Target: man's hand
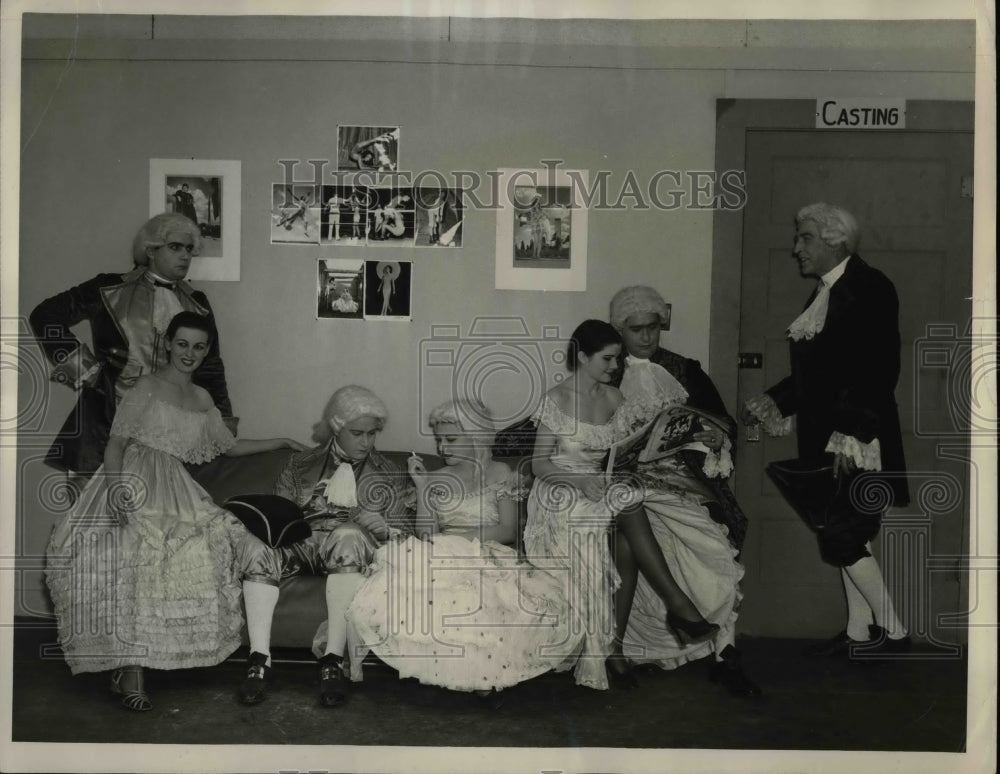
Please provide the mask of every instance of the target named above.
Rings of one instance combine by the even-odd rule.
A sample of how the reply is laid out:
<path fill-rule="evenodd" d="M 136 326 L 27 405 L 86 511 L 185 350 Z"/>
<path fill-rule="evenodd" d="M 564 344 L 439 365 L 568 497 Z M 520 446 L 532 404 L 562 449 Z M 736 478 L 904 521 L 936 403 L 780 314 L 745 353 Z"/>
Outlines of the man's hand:
<path fill-rule="evenodd" d="M 354 521 L 360 526 L 366 529 L 379 540 L 385 540 L 389 533 L 388 526 L 384 518 L 380 514 L 369 511 L 363 511 L 354 516 Z"/>
<path fill-rule="evenodd" d="M 850 475 L 856 470 L 856 466 L 852 458 L 837 452 L 834 456 L 833 469 L 834 477 L 838 478 L 842 475 Z"/>

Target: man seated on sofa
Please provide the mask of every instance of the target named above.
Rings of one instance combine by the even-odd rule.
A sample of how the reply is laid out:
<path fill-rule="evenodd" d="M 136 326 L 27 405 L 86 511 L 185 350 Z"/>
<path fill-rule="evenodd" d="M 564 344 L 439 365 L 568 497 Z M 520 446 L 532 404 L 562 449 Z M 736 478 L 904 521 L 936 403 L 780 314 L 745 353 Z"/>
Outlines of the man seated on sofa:
<path fill-rule="evenodd" d="M 349 685 L 344 657 L 347 635 L 345 614 L 379 545 L 393 532 L 411 533 L 416 499 L 410 476 L 373 449 L 376 437 L 389 415 L 383 402 L 369 389 L 353 385 L 336 390 L 323 415 L 334 435 L 314 450 L 293 454 L 275 483 L 275 493 L 296 502 L 311 519 L 312 536 L 284 548 L 272 548 L 260 541 L 249 541 L 241 559 L 250 648 L 247 676 L 242 685 L 239 699 L 246 704 L 257 704 L 265 698 L 271 669 L 270 648 L 271 625 L 282 579 L 299 574 L 325 575 L 328 628 L 327 648 L 320 660 L 320 705 L 333 708 L 346 701 Z"/>

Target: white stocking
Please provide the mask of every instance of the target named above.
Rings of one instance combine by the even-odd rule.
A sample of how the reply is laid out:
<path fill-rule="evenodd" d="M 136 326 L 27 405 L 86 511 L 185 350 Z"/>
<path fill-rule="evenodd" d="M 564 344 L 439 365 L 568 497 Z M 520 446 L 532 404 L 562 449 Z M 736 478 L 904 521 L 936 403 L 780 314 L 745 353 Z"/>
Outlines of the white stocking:
<path fill-rule="evenodd" d="M 844 568 L 847 575 L 863 596 L 872 611 L 876 624 L 886 629 L 890 638 L 897 639 L 906 635 L 906 631 L 896 613 L 880 569 L 873 555 L 861 559 L 851 566 Z"/>
<path fill-rule="evenodd" d="M 244 601 L 246 609 L 248 631 L 251 651 L 267 655 L 267 666 L 271 666 L 270 649 L 269 651 L 272 620 L 275 607 L 279 598 L 279 590 L 277 586 L 246 580 L 243 584 Z"/>
<path fill-rule="evenodd" d="M 365 578 L 361 573 L 335 573 L 327 576 L 326 584 L 327 622 L 328 630 L 325 654 L 333 653 L 338 656 L 343 656 L 347 642 L 347 626 L 346 613 L 358 589 L 362 584 Z"/>
<path fill-rule="evenodd" d="M 864 596 L 852 580 L 846 568 L 841 568 L 842 581 L 844 587 L 848 610 L 848 619 L 846 631 L 850 638 L 857 641 L 866 641 L 870 638 L 869 625 L 873 623 L 872 610 Z"/>

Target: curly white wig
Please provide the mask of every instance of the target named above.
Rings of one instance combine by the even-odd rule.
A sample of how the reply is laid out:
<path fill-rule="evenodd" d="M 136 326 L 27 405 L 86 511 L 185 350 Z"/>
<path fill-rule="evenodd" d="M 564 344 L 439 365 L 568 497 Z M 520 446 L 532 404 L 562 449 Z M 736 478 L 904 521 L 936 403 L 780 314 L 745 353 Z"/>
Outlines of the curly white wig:
<path fill-rule="evenodd" d="M 660 294 L 651 287 L 643 285 L 624 287 L 616 293 L 611 300 L 609 319 L 613 327 L 620 331 L 624 328 L 628 319 L 636 314 L 656 314 L 662 324 L 669 319 L 666 303 Z"/>

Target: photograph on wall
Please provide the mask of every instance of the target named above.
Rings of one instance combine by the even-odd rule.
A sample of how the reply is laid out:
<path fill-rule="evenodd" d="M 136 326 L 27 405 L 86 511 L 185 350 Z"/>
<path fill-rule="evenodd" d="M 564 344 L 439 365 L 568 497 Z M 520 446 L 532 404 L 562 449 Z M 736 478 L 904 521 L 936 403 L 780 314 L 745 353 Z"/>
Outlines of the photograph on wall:
<path fill-rule="evenodd" d="M 317 300 L 317 319 L 362 319 L 365 281 L 364 259 L 353 259 L 335 258 L 335 259 L 318 259 Z"/>
<path fill-rule="evenodd" d="M 322 205 L 320 215 L 320 243 L 332 245 L 360 246 L 365 244 L 366 233 L 367 208 L 369 197 L 369 189 L 350 185 L 323 185 L 322 190 Z"/>
<path fill-rule="evenodd" d="M 459 189 L 420 188 L 413 191 L 416 212 L 414 247 L 462 247 L 464 212 L 463 192 Z"/>
<path fill-rule="evenodd" d="M 365 262 L 364 293 L 364 319 L 395 320 L 412 320 L 411 307 L 411 290 L 412 266 L 411 262 L 395 261 L 373 261 L 369 260 Z"/>
<path fill-rule="evenodd" d="M 197 225 L 201 239 L 198 260 L 193 262 L 188 273 L 188 279 L 199 280 L 238 281 L 240 264 L 240 197 L 241 193 L 240 162 L 187 159 L 150 159 L 149 206 L 150 217 L 165 212 L 179 212 Z"/>
<path fill-rule="evenodd" d="M 369 195 L 369 204 L 367 224 L 368 245 L 386 245 L 413 246 L 415 218 L 413 190 L 407 187 L 379 187 L 366 189 Z"/>
<path fill-rule="evenodd" d="M 313 184 L 288 185 L 276 183 L 272 185 L 271 233 L 271 244 L 319 244 L 322 205 L 316 197 L 316 188 Z"/>
<path fill-rule="evenodd" d="M 399 126 L 366 126 L 349 125 L 338 127 L 338 152 L 337 169 L 341 171 L 361 171 L 392 172 L 398 169 L 400 133 Z"/>
<path fill-rule="evenodd" d="M 497 289 L 552 290 L 586 291 L 586 260 L 587 208 L 580 203 L 581 190 L 587 183 L 586 171 L 548 170 L 520 170 L 500 169 L 500 198 L 498 203 L 495 281 Z"/>

